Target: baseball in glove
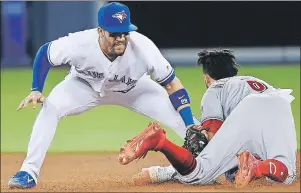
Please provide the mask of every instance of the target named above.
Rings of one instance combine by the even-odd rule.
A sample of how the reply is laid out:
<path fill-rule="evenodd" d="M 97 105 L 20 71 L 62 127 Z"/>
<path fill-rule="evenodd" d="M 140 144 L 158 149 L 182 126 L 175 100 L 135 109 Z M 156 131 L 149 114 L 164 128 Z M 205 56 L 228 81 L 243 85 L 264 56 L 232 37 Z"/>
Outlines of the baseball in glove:
<path fill-rule="evenodd" d="M 195 126 L 191 128 L 188 128 L 186 132 L 186 136 L 184 139 L 184 143 L 183 147 L 190 151 L 193 155 L 196 158 L 207 145 L 208 143 L 208 138 L 205 133 L 208 131 L 205 129 L 199 129 L 202 127 L 196 126 Z"/>

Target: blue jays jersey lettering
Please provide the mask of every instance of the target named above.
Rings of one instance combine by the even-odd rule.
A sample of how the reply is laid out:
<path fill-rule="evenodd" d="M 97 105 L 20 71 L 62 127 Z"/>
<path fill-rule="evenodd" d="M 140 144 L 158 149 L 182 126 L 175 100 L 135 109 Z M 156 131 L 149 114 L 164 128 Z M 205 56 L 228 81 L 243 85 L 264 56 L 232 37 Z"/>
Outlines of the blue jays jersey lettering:
<path fill-rule="evenodd" d="M 126 75 L 122 76 L 116 75 L 115 74 L 114 79 L 110 79 L 107 81 L 112 82 L 120 82 L 124 83 L 128 85 L 134 85 L 137 81 L 138 80 L 134 80 L 129 77 L 124 76 Z"/>
<path fill-rule="evenodd" d="M 104 78 L 104 73 L 101 73 L 93 71 L 88 71 L 90 70 L 86 71 L 82 71 L 74 69 L 80 74 L 83 74 L 84 75 L 93 77 L 95 79 L 100 79 L 100 80 Z"/>
<path fill-rule="evenodd" d="M 70 73 L 74 76 L 77 76 L 87 81 L 95 91 L 100 92 L 108 90 L 113 91 L 126 91 L 134 87 L 139 79 L 140 78 L 147 73 L 153 75 L 158 82 L 166 80 L 173 73 L 173 69 L 166 59 L 162 56 L 160 52 L 153 42 L 145 36 L 137 32 L 131 32 L 129 42 L 124 54 L 118 57 L 112 62 L 104 55 L 99 46 L 97 28 L 93 29 L 72 33 L 67 36 L 58 39 L 52 42 L 48 51 L 48 57 L 53 65 L 61 65 L 67 63 L 71 65 Z M 122 19 L 127 16 L 121 12 L 113 15 L 112 17 L 117 17 L 122 23 Z"/>

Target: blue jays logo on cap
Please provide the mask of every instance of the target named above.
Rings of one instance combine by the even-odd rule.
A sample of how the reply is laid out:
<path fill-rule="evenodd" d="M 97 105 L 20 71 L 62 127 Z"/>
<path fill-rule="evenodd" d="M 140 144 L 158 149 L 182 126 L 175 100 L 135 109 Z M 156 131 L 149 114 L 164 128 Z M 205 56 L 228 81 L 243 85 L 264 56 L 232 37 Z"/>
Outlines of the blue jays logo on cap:
<path fill-rule="evenodd" d="M 130 12 L 129 8 L 125 5 L 120 3 L 112 2 L 114 3 L 108 3 L 101 7 L 98 12 L 98 25 L 104 30 L 110 32 L 125 32 L 136 31 L 137 27 L 131 23 L 130 18 Z"/>
<path fill-rule="evenodd" d="M 121 12 L 116 13 L 111 17 L 116 18 L 120 21 L 121 24 L 123 21 L 127 16 L 124 11 Z"/>

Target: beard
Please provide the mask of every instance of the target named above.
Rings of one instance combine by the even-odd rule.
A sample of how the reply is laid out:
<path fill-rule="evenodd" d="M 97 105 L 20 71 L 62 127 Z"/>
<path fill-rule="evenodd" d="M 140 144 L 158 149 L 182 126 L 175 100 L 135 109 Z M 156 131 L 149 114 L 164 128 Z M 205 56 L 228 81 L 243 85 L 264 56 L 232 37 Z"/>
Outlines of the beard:
<path fill-rule="evenodd" d="M 114 57 L 122 56 L 124 53 L 127 47 L 127 42 L 125 41 L 123 42 L 119 42 L 113 43 L 113 45 L 111 47 L 111 56 Z"/>

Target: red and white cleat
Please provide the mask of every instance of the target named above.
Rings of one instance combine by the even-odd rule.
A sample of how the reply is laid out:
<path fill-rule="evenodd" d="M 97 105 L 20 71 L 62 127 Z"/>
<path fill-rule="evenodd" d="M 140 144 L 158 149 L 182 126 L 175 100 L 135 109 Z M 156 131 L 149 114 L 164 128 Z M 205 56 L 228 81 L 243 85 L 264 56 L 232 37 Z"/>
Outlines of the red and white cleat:
<path fill-rule="evenodd" d="M 125 165 L 131 162 L 136 159 L 144 158 L 146 155 L 148 151 L 152 150 L 156 151 L 160 149 L 166 137 L 166 133 L 162 127 L 157 123 L 149 123 L 149 125 L 139 134 L 135 137 L 130 140 L 128 140 L 126 144 L 120 149 L 119 158 L 119 163 L 123 165 Z"/>

